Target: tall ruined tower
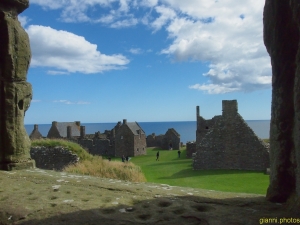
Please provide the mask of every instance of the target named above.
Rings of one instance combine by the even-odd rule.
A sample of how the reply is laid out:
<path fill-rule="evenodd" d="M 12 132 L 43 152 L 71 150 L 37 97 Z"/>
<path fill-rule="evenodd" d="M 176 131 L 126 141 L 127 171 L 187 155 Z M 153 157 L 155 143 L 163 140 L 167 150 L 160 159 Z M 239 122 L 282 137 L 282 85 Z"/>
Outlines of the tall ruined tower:
<path fill-rule="evenodd" d="M 28 69 L 30 64 L 31 54 L 28 36 L 18 20 L 18 15 L 29 6 L 29 0 L 1 0 L 0 5 L 0 89 L 0 169 L 8 170 L 34 167 L 34 162 L 30 157 L 30 140 L 24 126 L 24 118 L 26 110 L 28 109 L 32 98 L 32 88 L 30 83 L 26 82 Z"/>

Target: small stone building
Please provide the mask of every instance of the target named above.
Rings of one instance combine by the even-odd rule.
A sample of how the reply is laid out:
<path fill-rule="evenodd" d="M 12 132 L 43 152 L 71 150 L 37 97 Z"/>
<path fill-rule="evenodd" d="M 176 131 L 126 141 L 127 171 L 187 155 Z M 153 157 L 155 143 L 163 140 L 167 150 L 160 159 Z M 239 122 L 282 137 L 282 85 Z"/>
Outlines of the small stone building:
<path fill-rule="evenodd" d="M 197 108 L 197 120 L 196 143 L 196 153 L 194 156 L 193 165 L 194 169 L 230 169 L 253 170 L 263 171 L 270 166 L 269 158 L 268 145 L 258 138 L 251 128 L 247 124 L 238 112 L 237 100 L 222 100 L 222 106 L 223 112 L 221 116 L 216 116 L 209 120 L 203 119 L 200 115 L 199 105 Z"/>
<path fill-rule="evenodd" d="M 60 122 L 54 121 L 53 120 L 52 125 L 48 132 L 47 137 L 48 138 L 66 138 L 79 137 L 80 135 L 80 121 L 70 122 Z"/>
<path fill-rule="evenodd" d="M 157 135 L 156 137 L 155 133 L 151 133 L 153 134 L 147 136 L 147 147 L 160 147 L 163 149 L 168 149 L 179 150 L 181 146 L 180 138 L 180 134 L 173 128 L 169 128 L 165 134 L 163 135 Z"/>
<path fill-rule="evenodd" d="M 137 122 L 128 122 L 125 118 L 122 125 L 120 121 L 115 127 L 112 132 L 112 135 L 111 140 L 115 150 L 115 156 L 118 157 L 127 156 L 131 157 L 141 155 L 145 155 L 147 146 L 146 143 L 146 134 Z"/>
<path fill-rule="evenodd" d="M 173 128 L 169 128 L 171 129 L 168 129 L 164 136 L 162 145 L 163 149 L 178 150 L 180 149 L 180 134 Z"/>
<path fill-rule="evenodd" d="M 34 128 L 29 137 L 31 140 L 38 139 L 42 139 L 43 137 L 41 133 L 40 133 L 38 129 L 38 125 L 36 124 L 35 123 Z"/>

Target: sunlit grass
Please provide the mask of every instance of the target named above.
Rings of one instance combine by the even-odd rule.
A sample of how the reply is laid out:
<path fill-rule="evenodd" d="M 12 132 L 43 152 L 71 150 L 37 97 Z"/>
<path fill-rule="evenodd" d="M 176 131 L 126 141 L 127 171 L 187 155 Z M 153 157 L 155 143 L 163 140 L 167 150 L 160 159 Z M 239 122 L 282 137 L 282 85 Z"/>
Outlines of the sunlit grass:
<path fill-rule="evenodd" d="M 171 151 L 165 150 L 160 150 L 160 160 L 156 162 L 156 154 L 158 149 L 149 148 L 147 151 L 147 155 L 136 157 L 132 159 L 133 163 L 140 166 L 148 182 L 161 183 L 177 186 L 181 186 L 214 190 L 230 192 L 265 194 L 269 183 L 269 176 L 264 174 L 263 172 L 235 170 L 193 170 L 192 163 L 192 159 L 186 157 L 186 150 L 181 150 L 181 157 L 179 158 L 176 150 Z"/>

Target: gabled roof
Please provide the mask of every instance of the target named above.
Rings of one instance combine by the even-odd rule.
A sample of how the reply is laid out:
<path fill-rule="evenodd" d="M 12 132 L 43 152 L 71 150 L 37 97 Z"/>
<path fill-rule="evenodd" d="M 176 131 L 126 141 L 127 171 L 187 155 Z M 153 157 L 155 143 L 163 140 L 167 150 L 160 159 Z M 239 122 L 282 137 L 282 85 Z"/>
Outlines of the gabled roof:
<path fill-rule="evenodd" d="M 62 137 L 67 137 L 67 127 L 70 126 L 71 126 L 72 136 L 80 136 L 80 126 L 76 125 L 76 123 L 74 122 L 57 122 L 57 126 L 56 126 L 59 132 Z"/>
<path fill-rule="evenodd" d="M 145 135 L 145 133 L 138 123 L 136 122 L 127 122 L 126 124 L 130 130 L 131 130 L 134 135 L 139 135 L 139 130 L 141 130 L 143 135 L 144 133 Z"/>
<path fill-rule="evenodd" d="M 48 133 L 47 137 L 49 138 L 53 138 L 53 137 L 57 138 L 62 137 L 67 137 L 67 127 L 70 126 L 71 128 L 72 136 L 80 136 L 80 125 L 77 125 L 76 122 L 55 122 L 57 121 L 53 122 L 51 127 Z"/>
<path fill-rule="evenodd" d="M 171 132 L 177 136 L 180 137 L 180 134 L 173 128 L 169 128 L 167 132 L 165 133 L 168 134 L 166 133 Z"/>

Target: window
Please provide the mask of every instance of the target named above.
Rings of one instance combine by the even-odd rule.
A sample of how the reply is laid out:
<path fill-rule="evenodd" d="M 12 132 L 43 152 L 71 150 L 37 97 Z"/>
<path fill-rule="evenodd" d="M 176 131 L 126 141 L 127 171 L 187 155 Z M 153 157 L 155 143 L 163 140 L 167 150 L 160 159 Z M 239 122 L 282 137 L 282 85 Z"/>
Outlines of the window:
<path fill-rule="evenodd" d="M 123 139 L 123 136 L 121 136 L 121 139 Z"/>
<path fill-rule="evenodd" d="M 139 152 L 139 148 L 137 148 L 137 152 Z"/>

